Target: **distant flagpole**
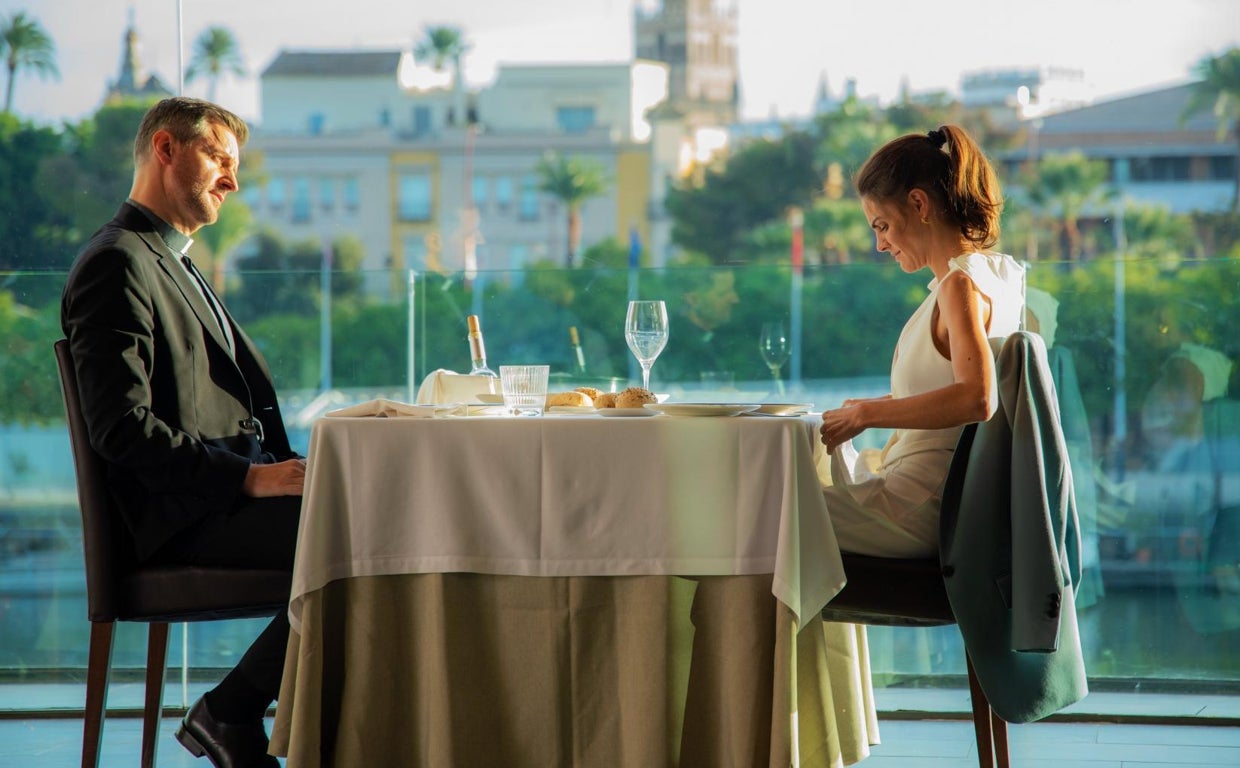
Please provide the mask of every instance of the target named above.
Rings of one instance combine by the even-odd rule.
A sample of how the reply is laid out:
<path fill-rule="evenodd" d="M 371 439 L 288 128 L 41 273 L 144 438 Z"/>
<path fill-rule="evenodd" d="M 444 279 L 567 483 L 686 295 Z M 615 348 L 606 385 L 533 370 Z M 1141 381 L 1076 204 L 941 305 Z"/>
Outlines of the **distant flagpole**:
<path fill-rule="evenodd" d="M 804 225 L 804 213 L 799 207 L 793 207 L 789 213 L 789 223 L 791 230 L 791 240 L 790 259 L 792 270 L 790 289 L 791 351 L 791 362 L 790 379 L 794 388 L 799 390 L 801 386 L 802 368 L 802 296 L 804 253 L 803 229 Z"/>
<path fill-rule="evenodd" d="M 640 258 L 642 246 L 640 236 L 636 225 L 631 225 L 629 233 L 628 268 L 628 298 L 630 302 L 638 299 L 638 280 L 640 265 Z M 637 376 L 640 369 L 635 358 L 631 354 L 628 359 L 628 375 L 630 380 Z"/>
<path fill-rule="evenodd" d="M 638 300 L 638 277 L 640 266 L 640 258 L 642 247 L 640 236 L 636 225 L 631 225 L 629 235 L 628 266 L 628 301 Z"/>
<path fill-rule="evenodd" d="M 332 388 L 332 333 L 331 322 L 332 278 L 331 273 L 333 257 L 331 244 L 328 236 L 323 234 L 321 244 L 320 289 L 320 392 L 326 392 Z"/>

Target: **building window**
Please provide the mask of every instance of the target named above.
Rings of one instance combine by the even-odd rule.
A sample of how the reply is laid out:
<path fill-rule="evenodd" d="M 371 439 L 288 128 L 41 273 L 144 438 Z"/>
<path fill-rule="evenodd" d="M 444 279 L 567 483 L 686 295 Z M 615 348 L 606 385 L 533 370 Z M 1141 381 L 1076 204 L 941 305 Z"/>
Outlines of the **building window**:
<path fill-rule="evenodd" d="M 596 125 L 595 107 L 579 107 L 559 107 L 556 111 L 557 124 L 562 132 L 570 134 L 577 134 L 584 133 Z"/>
<path fill-rule="evenodd" d="M 357 177 L 347 177 L 343 182 L 342 194 L 344 207 L 350 211 L 356 211 L 360 206 L 360 185 Z"/>
<path fill-rule="evenodd" d="M 308 132 L 312 135 L 321 135 L 324 131 L 326 119 L 324 114 L 320 112 L 314 112 L 309 115 L 308 120 Z"/>
<path fill-rule="evenodd" d="M 336 202 L 336 180 L 329 177 L 324 177 L 319 179 L 319 196 L 321 208 L 326 212 L 330 212 L 335 208 Z"/>
<path fill-rule="evenodd" d="M 506 211 L 512 207 L 514 194 L 514 190 L 513 179 L 508 176 L 500 176 L 495 179 L 495 188 L 494 192 L 496 205 L 499 210 Z"/>
<path fill-rule="evenodd" d="M 311 218 L 311 184 L 309 179 L 305 177 L 297 177 L 294 181 L 293 189 L 292 218 L 293 222 L 308 222 Z"/>
<path fill-rule="evenodd" d="M 286 192 L 284 179 L 276 177 L 271 179 L 268 185 L 267 192 L 268 203 L 272 209 L 281 210 L 285 204 Z"/>
<path fill-rule="evenodd" d="M 252 209 L 256 208 L 261 203 L 262 197 L 262 191 L 257 185 L 247 185 L 242 187 L 240 193 L 243 201 Z"/>
<path fill-rule="evenodd" d="M 1236 166 L 1237 160 L 1235 156 L 1219 155 L 1209 157 L 1209 179 L 1216 181 L 1230 181 L 1234 180 L 1237 174 Z"/>
<path fill-rule="evenodd" d="M 480 176 L 474 176 L 471 183 L 472 191 L 472 201 L 475 208 L 481 210 L 486 208 L 488 196 L 488 178 Z"/>
<path fill-rule="evenodd" d="M 539 219 L 539 208 L 538 177 L 532 174 L 527 174 L 522 177 L 520 185 L 520 194 L 518 206 L 518 219 L 525 221 L 533 221 Z"/>
<path fill-rule="evenodd" d="M 1190 159 L 1186 157 L 1140 157 L 1132 158 L 1130 162 L 1131 181 L 1138 182 L 1187 181 L 1190 177 Z"/>
<path fill-rule="evenodd" d="M 415 136 L 421 136 L 430 132 L 432 123 L 431 118 L 431 110 L 429 106 L 422 105 L 413 107 L 413 132 Z"/>
<path fill-rule="evenodd" d="M 399 179 L 398 204 L 398 216 L 401 221 L 429 221 L 431 217 L 431 185 L 429 176 L 423 173 L 407 173 L 401 175 Z"/>

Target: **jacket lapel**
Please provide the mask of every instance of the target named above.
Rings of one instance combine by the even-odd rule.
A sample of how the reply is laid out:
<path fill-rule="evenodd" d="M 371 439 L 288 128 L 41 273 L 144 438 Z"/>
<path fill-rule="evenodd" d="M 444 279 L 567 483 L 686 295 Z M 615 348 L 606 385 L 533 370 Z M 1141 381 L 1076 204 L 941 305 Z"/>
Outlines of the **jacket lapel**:
<path fill-rule="evenodd" d="M 156 256 L 160 267 L 176 286 L 209 336 L 227 353 L 228 349 L 227 342 L 214 314 L 199 290 L 192 282 L 187 270 L 179 261 L 179 256 L 173 253 L 157 234 L 149 232 L 138 232 L 140 236 Z M 227 321 L 231 323 L 231 319 L 225 312 Z"/>

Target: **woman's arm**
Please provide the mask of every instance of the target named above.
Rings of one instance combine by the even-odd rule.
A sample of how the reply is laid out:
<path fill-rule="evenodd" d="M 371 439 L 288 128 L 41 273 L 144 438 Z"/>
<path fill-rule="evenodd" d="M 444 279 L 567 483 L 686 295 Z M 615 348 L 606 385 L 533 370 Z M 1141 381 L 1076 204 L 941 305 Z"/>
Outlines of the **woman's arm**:
<path fill-rule="evenodd" d="M 823 412 L 822 441 L 829 450 L 869 428 L 939 429 L 985 420 L 995 411 L 997 395 L 993 356 L 987 339 L 986 326 L 990 312 L 987 301 L 967 275 L 953 272 L 940 285 L 938 298 L 939 318 L 934 330 L 936 345 L 949 350 L 955 382 L 946 387 L 907 397 L 848 401 L 840 408 Z"/>

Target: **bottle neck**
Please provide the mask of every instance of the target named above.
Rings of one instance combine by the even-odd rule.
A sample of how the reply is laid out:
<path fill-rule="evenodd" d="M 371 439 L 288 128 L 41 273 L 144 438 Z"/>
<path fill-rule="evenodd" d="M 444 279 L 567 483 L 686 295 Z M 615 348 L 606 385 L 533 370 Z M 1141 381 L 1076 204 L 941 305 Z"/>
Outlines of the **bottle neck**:
<path fill-rule="evenodd" d="M 471 332 L 468 336 L 472 366 L 471 375 L 476 375 L 497 376 L 487 365 L 485 346 L 480 332 L 476 333 Z"/>

